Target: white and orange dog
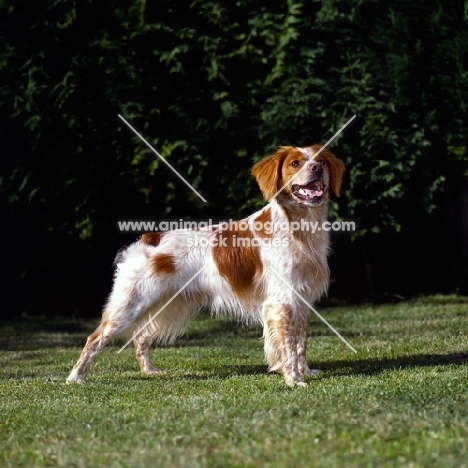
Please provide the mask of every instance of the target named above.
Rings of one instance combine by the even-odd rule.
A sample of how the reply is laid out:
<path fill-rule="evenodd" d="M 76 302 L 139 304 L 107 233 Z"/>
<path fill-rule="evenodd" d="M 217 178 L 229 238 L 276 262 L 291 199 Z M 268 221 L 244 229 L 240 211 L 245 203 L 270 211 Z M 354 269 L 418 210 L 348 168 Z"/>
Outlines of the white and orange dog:
<path fill-rule="evenodd" d="M 247 323 L 257 322 L 263 325 L 265 358 L 270 370 L 280 372 L 288 385 L 306 385 L 301 377 L 313 374 L 306 361 L 307 325 L 309 310 L 299 295 L 311 305 L 327 292 L 329 281 L 328 255 L 329 249 L 329 233 L 322 229 L 312 233 L 306 230 L 283 228 L 294 223 L 324 223 L 327 219 L 329 194 L 339 195 L 345 165 L 330 152 L 316 145 L 309 147 L 281 147 L 278 151 L 255 164 L 252 171 L 268 203 L 263 209 L 242 220 L 236 228 L 219 225 L 201 229 L 147 233 L 117 255 L 113 289 L 104 310 L 100 325 L 90 336 L 67 381 L 83 383 L 91 361 L 113 338 L 124 332 L 132 336 L 141 371 L 148 374 L 162 372 L 150 362 L 149 351 L 153 342 L 171 343 L 185 331 L 188 324 L 202 308 L 207 307 L 216 315 L 228 313 Z"/>

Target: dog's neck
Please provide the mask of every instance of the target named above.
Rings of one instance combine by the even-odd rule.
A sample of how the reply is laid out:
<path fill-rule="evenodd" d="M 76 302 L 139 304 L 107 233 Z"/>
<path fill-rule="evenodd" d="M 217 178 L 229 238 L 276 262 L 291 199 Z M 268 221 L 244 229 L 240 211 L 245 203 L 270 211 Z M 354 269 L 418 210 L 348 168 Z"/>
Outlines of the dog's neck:
<path fill-rule="evenodd" d="M 277 198 L 276 203 L 280 206 L 287 217 L 289 222 L 299 222 L 302 220 L 311 221 L 315 221 L 322 223 L 327 220 L 328 210 L 328 201 L 326 198 L 323 203 L 316 206 L 312 206 L 299 203 L 293 200 L 288 195 L 279 194 Z"/>

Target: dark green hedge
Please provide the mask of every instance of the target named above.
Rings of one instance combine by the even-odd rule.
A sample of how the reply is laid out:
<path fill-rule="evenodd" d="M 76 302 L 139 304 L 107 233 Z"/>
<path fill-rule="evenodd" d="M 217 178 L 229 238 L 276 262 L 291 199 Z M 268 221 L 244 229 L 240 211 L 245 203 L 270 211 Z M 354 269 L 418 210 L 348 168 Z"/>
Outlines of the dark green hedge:
<path fill-rule="evenodd" d="M 122 241 L 114 229 L 117 219 L 195 218 L 244 215 L 263 202 L 249 173 L 252 163 L 282 144 L 302 145 L 326 141 L 355 113 L 360 119 L 331 145 L 334 152 L 348 164 L 342 200 L 333 204 L 332 216 L 355 220 L 359 227 L 355 242 L 348 246 L 363 265 L 377 260 L 362 260 L 363 252 L 376 252 L 390 238 L 399 252 L 403 245 L 411 262 L 421 262 L 419 257 L 412 258 L 408 241 L 419 243 L 425 238 L 437 243 L 435 259 L 461 263 L 451 268 L 447 282 L 457 288 L 467 271 L 466 237 L 468 232 L 466 196 L 468 72 L 468 12 L 463 0 L 406 0 L 257 1 L 107 1 L 4 1 L 0 7 L 0 122 L 1 154 L 0 203 L 8 221 L 6 242 L 20 244 L 26 253 L 9 256 L 10 279 L 21 277 L 24 285 L 34 282 L 34 274 L 60 264 L 59 249 L 90 252 Z M 131 122 L 210 200 L 206 205 L 174 178 L 116 116 L 120 113 Z M 35 267 L 31 266 L 30 238 L 44 252 Z M 63 283 L 55 279 L 52 291 Z"/>

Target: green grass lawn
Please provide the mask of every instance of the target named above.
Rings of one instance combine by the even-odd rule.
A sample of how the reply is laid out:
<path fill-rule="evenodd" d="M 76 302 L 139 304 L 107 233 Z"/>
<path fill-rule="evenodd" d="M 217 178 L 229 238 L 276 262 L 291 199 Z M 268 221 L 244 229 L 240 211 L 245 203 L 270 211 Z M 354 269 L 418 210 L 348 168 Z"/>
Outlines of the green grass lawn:
<path fill-rule="evenodd" d="M 188 334 L 169 347 L 153 350 L 153 362 L 165 370 L 163 375 L 143 376 L 140 372 L 131 346 L 118 355 L 119 343 L 107 348 L 92 364 L 86 385 L 65 385 L 65 378 L 76 360 L 87 336 L 97 323 L 66 319 L 28 319 L 0 324 L 0 466 L 5 467 L 262 467 L 468 467 L 468 297 L 437 296 L 399 304 L 321 309 L 321 313 L 359 351 L 355 355 L 315 316 L 310 317 L 309 363 L 323 370 L 319 376 L 308 380 L 309 387 L 287 387 L 280 376 L 267 373 L 263 358 L 260 328 L 246 329 L 227 321 L 216 321 L 203 316 L 193 323 Z"/>

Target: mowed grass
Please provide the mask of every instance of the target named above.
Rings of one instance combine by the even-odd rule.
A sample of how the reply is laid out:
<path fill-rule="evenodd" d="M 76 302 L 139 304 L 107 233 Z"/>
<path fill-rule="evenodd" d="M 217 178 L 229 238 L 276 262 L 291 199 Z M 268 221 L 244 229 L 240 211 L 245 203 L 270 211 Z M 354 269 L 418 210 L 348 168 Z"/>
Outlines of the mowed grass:
<path fill-rule="evenodd" d="M 64 384 L 65 378 L 76 360 L 88 335 L 97 323 L 65 319 L 29 319 L 0 324 L 0 466 L 7 467 L 287 467 L 468 467 L 468 298 L 454 296 L 436 296 L 399 304 L 321 309 L 321 313 L 358 350 L 355 355 L 315 316 L 310 317 L 309 364 L 324 370 L 319 376 L 308 380 L 308 388 L 286 387 L 280 375 L 268 374 L 263 359 L 260 328 L 246 329 L 228 321 L 212 320 L 203 315 L 191 325 L 189 332 L 170 347 L 153 350 L 153 362 L 166 370 L 162 375 L 146 376 L 140 374 L 131 346 L 118 355 L 119 343 L 107 348 L 93 363 L 85 386 Z"/>

